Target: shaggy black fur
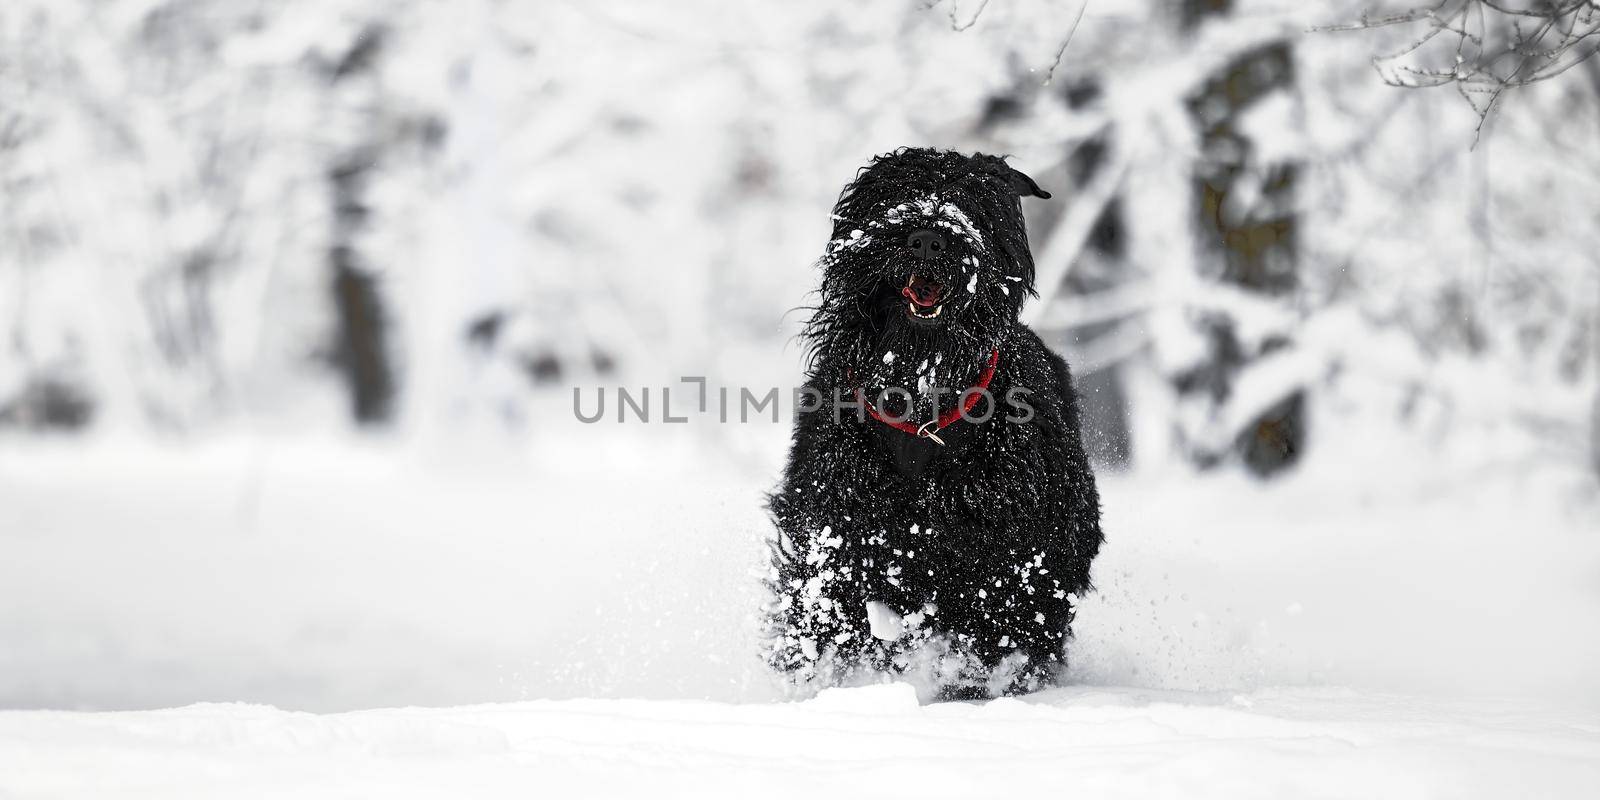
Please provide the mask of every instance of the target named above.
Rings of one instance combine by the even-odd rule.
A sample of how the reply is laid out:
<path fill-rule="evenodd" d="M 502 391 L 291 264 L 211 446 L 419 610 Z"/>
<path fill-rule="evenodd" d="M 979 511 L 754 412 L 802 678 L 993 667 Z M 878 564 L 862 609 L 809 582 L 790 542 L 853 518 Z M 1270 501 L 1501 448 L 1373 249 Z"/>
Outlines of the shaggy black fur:
<path fill-rule="evenodd" d="M 807 385 L 827 398 L 818 412 L 798 414 L 783 484 L 768 500 L 778 533 L 771 542 L 768 662 L 803 687 L 852 682 L 871 672 L 887 672 L 916 680 L 927 694 L 947 698 L 991 696 L 1036 690 L 1060 677 L 1073 614 L 1072 598 L 1090 589 L 1090 565 L 1102 542 L 1096 485 L 1082 446 L 1076 401 L 1067 365 L 1017 319 L 1025 295 L 1033 294 L 1034 271 L 1019 196 L 1050 196 L 998 157 L 906 148 L 876 158 L 845 188 L 836 206 L 818 305 L 806 332 L 812 358 Z M 935 417 L 934 386 L 955 393 L 974 385 L 995 350 L 999 366 L 974 418 L 995 404 L 989 422 L 958 420 L 938 433 L 944 445 L 890 427 L 847 408 L 834 413 L 835 390 L 848 402 L 860 387 L 871 400 L 885 387 L 904 387 L 913 398 L 910 419 L 917 424 Z M 872 635 L 867 604 L 879 603 L 878 618 L 903 626 L 898 638 Z M 934 231 L 943 245 L 933 253 L 912 246 L 915 231 Z M 890 395 L 885 412 L 907 413 Z M 947 393 L 937 407 L 948 409 L 955 400 Z"/>

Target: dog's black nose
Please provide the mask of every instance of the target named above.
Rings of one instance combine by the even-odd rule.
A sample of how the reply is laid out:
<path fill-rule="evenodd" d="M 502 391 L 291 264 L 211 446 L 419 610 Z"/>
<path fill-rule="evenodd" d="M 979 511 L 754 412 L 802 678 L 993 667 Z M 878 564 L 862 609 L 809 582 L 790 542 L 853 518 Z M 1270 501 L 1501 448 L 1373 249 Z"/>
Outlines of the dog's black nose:
<path fill-rule="evenodd" d="M 907 246 L 915 257 L 922 259 L 929 259 L 936 256 L 946 249 L 946 243 L 943 237 L 936 231 L 929 229 L 919 229 L 908 235 Z"/>

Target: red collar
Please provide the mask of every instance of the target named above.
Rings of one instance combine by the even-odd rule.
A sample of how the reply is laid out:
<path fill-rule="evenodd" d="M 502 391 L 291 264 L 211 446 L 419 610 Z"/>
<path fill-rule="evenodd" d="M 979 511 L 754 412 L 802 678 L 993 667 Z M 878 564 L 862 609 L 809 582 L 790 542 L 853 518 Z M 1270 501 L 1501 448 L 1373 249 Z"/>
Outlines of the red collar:
<path fill-rule="evenodd" d="M 865 398 L 864 389 L 857 387 L 856 397 L 865 407 L 870 416 L 877 421 L 908 434 L 922 438 L 928 438 L 941 445 L 946 444 L 937 436 L 937 432 L 952 424 L 972 409 L 990 384 L 996 371 L 999 361 L 999 350 L 994 350 L 976 384 L 962 393 L 962 404 L 944 412 L 935 420 L 919 425 L 889 417 L 883 414 Z"/>

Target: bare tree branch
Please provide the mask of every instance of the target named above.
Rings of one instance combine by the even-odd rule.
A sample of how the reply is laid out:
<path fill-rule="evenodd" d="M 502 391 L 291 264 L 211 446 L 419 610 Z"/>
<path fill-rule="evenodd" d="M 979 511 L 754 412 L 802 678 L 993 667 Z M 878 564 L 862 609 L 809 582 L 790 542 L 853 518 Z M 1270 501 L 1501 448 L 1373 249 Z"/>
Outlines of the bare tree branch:
<path fill-rule="evenodd" d="M 1384 83 L 1401 88 L 1430 88 L 1452 84 L 1478 115 L 1478 135 L 1508 90 L 1555 78 L 1600 53 L 1600 4 L 1592 0 L 1528 0 L 1515 4 L 1506 0 L 1443 0 L 1432 5 L 1384 15 L 1365 14 L 1353 23 L 1314 27 L 1312 31 L 1333 32 L 1395 27 L 1419 27 L 1423 30 L 1401 47 L 1371 60 Z"/>
<path fill-rule="evenodd" d="M 1090 0 L 1083 0 L 1074 19 L 1045 76 L 1042 85 L 1049 85 L 1082 19 L 1084 13 Z"/>
<path fill-rule="evenodd" d="M 952 30 L 958 32 L 966 31 L 975 25 L 984 12 L 990 0 L 981 0 L 977 9 L 966 23 L 960 23 L 957 18 L 958 4 L 952 0 L 948 12 L 949 19 Z"/>

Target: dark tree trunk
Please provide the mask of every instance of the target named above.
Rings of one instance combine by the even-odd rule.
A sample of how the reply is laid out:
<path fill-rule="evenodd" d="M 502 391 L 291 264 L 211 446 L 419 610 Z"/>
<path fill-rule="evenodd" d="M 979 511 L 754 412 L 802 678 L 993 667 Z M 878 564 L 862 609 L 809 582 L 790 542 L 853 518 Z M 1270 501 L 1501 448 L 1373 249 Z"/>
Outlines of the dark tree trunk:
<path fill-rule="evenodd" d="M 1239 121 L 1250 107 L 1275 93 L 1294 90 L 1293 56 L 1288 42 L 1278 40 L 1240 54 L 1207 80 L 1189 101 L 1189 111 L 1199 130 L 1202 154 L 1194 176 L 1195 221 L 1203 244 L 1203 266 L 1210 278 L 1268 298 L 1290 295 L 1298 286 L 1297 219 L 1293 206 L 1298 164 L 1252 164 L 1253 142 L 1239 128 Z M 1307 425 L 1304 392 L 1294 391 L 1261 410 L 1233 441 L 1234 453 L 1255 473 L 1268 476 L 1292 464 L 1304 449 Z M 1219 317 L 1201 321 L 1212 347 L 1210 360 L 1178 379 L 1178 390 L 1185 393 L 1204 392 L 1218 405 L 1228 402 L 1240 374 L 1259 358 L 1293 344 L 1285 338 L 1272 339 L 1252 351 L 1239 342 L 1231 320 Z M 1186 29 L 1193 29 L 1207 16 L 1227 13 L 1228 0 L 1182 0 L 1181 19 Z M 1247 208 L 1231 198 L 1248 188 L 1258 199 Z M 1224 453 L 1198 452 L 1193 455 L 1202 463 L 1215 463 Z"/>
<path fill-rule="evenodd" d="M 395 376 L 391 361 L 384 301 L 376 275 L 357 247 L 358 237 L 368 223 L 370 212 L 365 200 L 367 178 L 378 162 L 385 133 L 382 129 L 365 132 L 365 141 L 345 153 L 327 173 L 334 207 L 332 239 L 329 248 L 330 286 L 337 324 L 334 352 L 349 393 L 352 416 L 361 425 L 383 424 L 391 419 L 396 392 Z M 330 79 L 336 83 L 369 77 L 383 44 L 382 32 L 370 30 L 363 33 L 345 57 L 331 69 Z"/>
<path fill-rule="evenodd" d="M 390 419 L 395 392 L 393 375 L 385 345 L 386 329 L 381 298 L 374 277 L 355 266 L 353 254 L 348 245 L 336 245 L 330 255 L 333 271 L 332 289 L 339 323 L 338 359 L 349 391 L 352 415 L 361 424 L 380 423 Z"/>

